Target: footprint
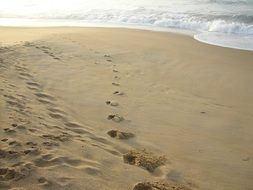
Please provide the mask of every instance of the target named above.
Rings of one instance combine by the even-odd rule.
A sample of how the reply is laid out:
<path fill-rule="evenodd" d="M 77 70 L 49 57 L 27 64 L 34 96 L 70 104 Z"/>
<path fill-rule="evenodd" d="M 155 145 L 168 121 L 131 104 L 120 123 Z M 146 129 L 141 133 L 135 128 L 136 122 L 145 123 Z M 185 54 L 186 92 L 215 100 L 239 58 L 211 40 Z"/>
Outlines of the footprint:
<path fill-rule="evenodd" d="M 38 101 L 44 104 L 48 104 L 49 105 L 54 106 L 54 103 L 53 103 L 49 100 L 37 98 Z"/>
<path fill-rule="evenodd" d="M 24 150 L 23 153 L 27 155 L 29 154 L 30 155 L 39 155 L 40 153 L 39 149 L 37 148 L 29 148 L 31 149 Z"/>
<path fill-rule="evenodd" d="M 40 184 L 44 184 L 48 182 L 46 178 L 44 177 L 40 177 L 39 179 L 38 177 L 38 181 Z"/>
<path fill-rule="evenodd" d="M 57 108 L 48 108 L 48 110 L 54 113 L 58 113 L 65 114 L 65 112 Z"/>
<path fill-rule="evenodd" d="M 108 135 L 113 138 L 122 139 L 128 139 L 134 137 L 134 134 L 127 132 L 123 132 L 116 130 L 111 130 L 107 132 Z"/>
<path fill-rule="evenodd" d="M 27 86 L 27 88 L 31 90 L 38 91 L 39 89 L 37 87 Z"/>
<path fill-rule="evenodd" d="M 61 60 L 61 59 L 57 57 L 53 57 L 53 59 L 57 60 Z"/>
<path fill-rule="evenodd" d="M 113 120 L 113 121 L 118 123 L 124 120 L 124 118 L 123 117 L 118 115 L 119 114 L 112 114 L 108 115 L 107 119 L 109 120 Z"/>
<path fill-rule="evenodd" d="M 29 129 L 27 130 L 33 133 L 37 132 L 37 129 L 33 128 L 31 128 Z"/>
<path fill-rule="evenodd" d="M 10 95 L 8 95 L 4 94 L 3 96 L 12 100 L 18 100 L 18 99 Z"/>
<path fill-rule="evenodd" d="M 120 72 L 118 70 L 114 69 L 113 68 L 113 72 Z"/>
<path fill-rule="evenodd" d="M 120 104 L 118 102 L 112 101 L 106 101 L 106 104 L 112 106 L 118 106 Z"/>
<path fill-rule="evenodd" d="M 10 146 L 21 146 L 21 143 L 15 140 L 11 141 L 9 143 Z"/>
<path fill-rule="evenodd" d="M 157 168 L 160 166 L 164 165 L 166 161 L 166 158 L 163 156 L 157 156 L 150 152 L 144 149 L 145 150 L 131 150 L 122 156 L 125 163 L 127 163 L 131 165 L 135 165 L 145 169 L 150 172 L 152 172 Z"/>
<path fill-rule="evenodd" d="M 118 95 L 124 95 L 124 93 L 119 91 L 114 91 L 113 94 Z"/>
<path fill-rule="evenodd" d="M 27 82 L 26 84 L 33 87 L 41 87 L 38 83 L 34 82 Z"/>
<path fill-rule="evenodd" d="M 25 96 L 21 94 L 18 94 L 16 95 L 22 98 L 27 98 Z"/>
<path fill-rule="evenodd" d="M 28 72 L 28 70 L 26 68 L 15 66 L 17 71 L 21 73 L 26 72 Z M 22 75 L 23 74 L 21 74 L 21 75 Z"/>
<path fill-rule="evenodd" d="M 120 86 L 120 84 L 118 83 L 113 82 L 112 85 L 116 86 Z"/>
<path fill-rule="evenodd" d="M 62 134 L 55 136 L 57 135 L 45 134 L 47 135 L 43 135 L 40 137 L 52 140 L 56 140 L 61 142 L 65 142 L 70 140 L 71 135 L 67 134 Z"/>
<path fill-rule="evenodd" d="M 27 73 L 28 71 L 25 67 L 17 65 L 15 65 L 16 70 L 19 71 Z"/>
<path fill-rule="evenodd" d="M 4 158 L 13 159 L 20 157 L 21 155 L 19 152 L 10 150 L 4 150 L 0 149 L 0 158 Z"/>
<path fill-rule="evenodd" d="M 12 127 L 16 127 L 19 126 L 15 123 L 11 124 Z"/>
<path fill-rule="evenodd" d="M 9 101 L 6 101 L 9 105 L 17 107 L 21 109 L 24 109 L 26 107 L 24 105 L 18 102 L 14 101 L 7 100 Z"/>
<path fill-rule="evenodd" d="M 41 46 L 41 49 L 49 49 L 50 50 L 52 48 L 45 46 Z"/>
<path fill-rule="evenodd" d="M 35 93 L 36 96 L 40 98 L 43 98 L 48 99 L 54 101 L 55 99 L 55 98 L 47 94 L 43 93 Z"/>
<path fill-rule="evenodd" d="M 58 184 L 45 178 L 46 177 L 40 177 L 36 180 L 38 180 L 39 185 L 44 186 L 46 188 L 50 188 L 51 190 L 51 186 L 55 186 L 53 187 L 56 188 L 55 185 L 59 186 L 58 185 Z M 58 186 L 57 190 L 59 188 Z"/>
<path fill-rule="evenodd" d="M 12 134 L 17 132 L 13 129 L 9 128 L 4 128 L 4 131 L 7 133 Z"/>
<path fill-rule="evenodd" d="M 56 142 L 46 141 L 42 143 L 42 145 L 50 147 L 59 146 L 59 143 Z"/>
<path fill-rule="evenodd" d="M 22 72 L 20 72 L 19 75 L 24 76 L 30 78 L 32 77 L 30 74 Z"/>
<path fill-rule="evenodd" d="M 38 144 L 31 141 L 29 141 L 25 143 L 27 144 L 25 145 L 32 146 L 36 146 Z"/>
<path fill-rule="evenodd" d="M 82 126 L 80 124 L 72 122 L 67 122 L 63 124 L 67 126 L 69 127 L 76 128 L 81 128 Z"/>
<path fill-rule="evenodd" d="M 241 160 L 243 161 L 249 161 L 250 159 L 250 157 L 246 157 Z"/>
<path fill-rule="evenodd" d="M 16 172 L 14 169 L 6 168 L 0 168 L 0 181 L 6 181 L 13 180 L 15 178 Z"/>
<path fill-rule="evenodd" d="M 49 116 L 55 119 L 64 119 L 64 116 L 60 115 L 62 114 L 54 113 L 48 113 Z"/>

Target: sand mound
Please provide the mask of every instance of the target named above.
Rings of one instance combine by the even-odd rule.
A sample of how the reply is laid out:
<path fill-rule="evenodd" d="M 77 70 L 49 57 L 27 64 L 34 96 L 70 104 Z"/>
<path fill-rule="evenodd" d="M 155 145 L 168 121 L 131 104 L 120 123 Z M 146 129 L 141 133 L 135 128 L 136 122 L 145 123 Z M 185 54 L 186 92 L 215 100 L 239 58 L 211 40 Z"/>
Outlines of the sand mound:
<path fill-rule="evenodd" d="M 190 190 L 189 188 L 183 185 L 167 183 L 168 182 L 139 182 L 141 183 L 137 183 L 134 187 L 133 190 Z"/>
<path fill-rule="evenodd" d="M 123 158 L 124 162 L 129 164 L 138 166 L 144 168 L 150 172 L 152 172 L 158 167 L 165 164 L 166 158 L 163 156 L 157 156 L 150 152 L 144 149 L 145 150 L 132 150 L 127 153 L 123 155 Z"/>

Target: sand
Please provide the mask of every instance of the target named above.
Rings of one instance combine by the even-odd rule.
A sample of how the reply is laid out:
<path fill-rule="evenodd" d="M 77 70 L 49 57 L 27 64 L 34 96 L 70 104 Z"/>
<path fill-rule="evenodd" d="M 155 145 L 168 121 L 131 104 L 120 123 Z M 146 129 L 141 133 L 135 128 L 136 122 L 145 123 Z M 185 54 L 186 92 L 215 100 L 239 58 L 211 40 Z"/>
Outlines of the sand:
<path fill-rule="evenodd" d="M 253 127 L 253 90 L 252 86 L 253 76 L 253 52 L 219 47 L 201 43 L 188 36 L 169 33 L 125 29 L 93 28 L 7 28 L 1 27 L 0 32 L 0 92 L 1 96 L 0 103 L 0 189 L 24 189 L 28 190 L 47 189 L 99 190 L 163 189 L 250 190 L 253 186 Z"/>

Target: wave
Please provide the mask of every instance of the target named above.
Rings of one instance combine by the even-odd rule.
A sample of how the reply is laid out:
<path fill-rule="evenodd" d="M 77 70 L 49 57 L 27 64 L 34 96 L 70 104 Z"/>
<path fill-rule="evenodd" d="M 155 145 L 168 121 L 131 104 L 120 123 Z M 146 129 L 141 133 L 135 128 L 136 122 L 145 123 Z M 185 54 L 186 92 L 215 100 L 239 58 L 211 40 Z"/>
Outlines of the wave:
<path fill-rule="evenodd" d="M 146 26 L 184 29 L 196 31 L 205 31 L 214 32 L 229 33 L 247 35 L 253 35 L 253 15 L 233 15 L 232 17 L 227 15 L 207 15 L 195 14 L 173 13 L 165 11 L 160 11 L 149 9 L 141 8 L 130 10 L 116 10 L 112 9 L 108 10 L 94 10 L 86 12 L 81 11 L 81 10 L 74 13 L 63 13 L 61 12 L 32 15 L 28 15 L 24 16 L 18 15 L 18 17 L 38 19 L 52 19 L 79 20 L 89 22 L 103 23 L 116 24 L 132 24 Z M 6 15 L 0 15 L 2 17 L 6 17 Z"/>
<path fill-rule="evenodd" d="M 248 4 L 248 0 L 207 0 L 203 2 L 208 3 L 212 3 L 219 4 L 223 4 L 227 5 L 228 4 L 229 5 L 234 4 L 238 5 L 243 4 Z"/>

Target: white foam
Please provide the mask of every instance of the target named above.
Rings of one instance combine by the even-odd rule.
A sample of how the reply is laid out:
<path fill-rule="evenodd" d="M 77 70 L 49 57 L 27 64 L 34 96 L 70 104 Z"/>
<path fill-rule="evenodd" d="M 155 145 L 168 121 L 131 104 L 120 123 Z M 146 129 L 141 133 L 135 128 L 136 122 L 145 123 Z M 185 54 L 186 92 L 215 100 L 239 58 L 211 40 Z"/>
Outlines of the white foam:
<path fill-rule="evenodd" d="M 199 41 L 206 43 L 223 47 L 235 48 L 236 49 L 246 50 L 253 51 L 253 36 L 246 35 L 244 36 L 233 34 L 229 34 L 210 32 L 204 32 L 206 33 L 202 33 L 195 35 L 194 34 L 194 38 Z"/>
<path fill-rule="evenodd" d="M 208 31 L 213 32 L 227 33 L 234 34 L 238 34 L 253 35 L 253 25 L 248 25 L 243 23 L 233 22 L 228 22 L 218 19 L 220 20 L 215 20 L 209 23 Z"/>

